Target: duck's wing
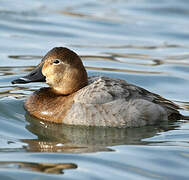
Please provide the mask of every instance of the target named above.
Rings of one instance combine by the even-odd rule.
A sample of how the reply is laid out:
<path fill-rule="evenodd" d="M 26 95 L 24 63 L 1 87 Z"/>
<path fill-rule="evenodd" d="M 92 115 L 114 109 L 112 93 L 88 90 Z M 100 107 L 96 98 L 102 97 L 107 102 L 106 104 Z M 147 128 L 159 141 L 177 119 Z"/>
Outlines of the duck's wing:
<path fill-rule="evenodd" d="M 158 104 L 166 110 L 168 115 L 168 119 L 171 120 L 177 120 L 181 118 L 182 118 L 182 116 L 179 112 L 178 110 L 181 109 L 178 105 L 167 99 L 166 99 L 159 95 L 148 91 L 142 88 L 136 86 L 136 89 L 137 87 L 139 93 L 143 98 L 147 98 L 148 100 L 150 97 L 150 101 L 156 104 Z"/>
<path fill-rule="evenodd" d="M 178 105 L 167 99 L 166 99 L 159 95 L 148 91 L 142 88 L 138 87 L 143 94 L 146 94 L 144 95 L 152 98 L 152 102 L 154 102 L 154 103 L 166 106 L 166 107 L 174 110 L 181 109 Z"/>
<path fill-rule="evenodd" d="M 179 112 L 176 110 L 180 107 L 168 100 L 137 86 L 130 84 L 123 80 L 118 79 L 114 79 L 106 77 L 90 77 L 88 86 L 84 87 L 74 94 L 73 101 L 71 108 L 67 114 L 64 120 L 64 124 L 73 124 L 93 126 L 125 127 L 138 127 L 143 126 L 149 124 L 154 124 L 158 121 L 167 121 L 170 115 L 174 114 L 179 115 Z"/>
<path fill-rule="evenodd" d="M 168 110 L 168 111 L 178 113 L 177 109 L 181 108 L 176 104 L 171 101 L 164 98 L 157 94 L 151 92 L 147 90 L 129 83 L 123 80 L 110 78 L 108 77 L 90 77 L 89 80 L 89 85 L 82 89 L 78 92 L 74 99 L 82 103 L 91 104 L 104 104 L 118 99 L 122 99 L 126 101 L 128 101 L 132 99 L 144 99 L 148 101 L 153 102 L 160 105 Z"/>
<path fill-rule="evenodd" d="M 118 99 L 122 99 L 126 100 L 130 95 L 130 93 L 128 89 L 122 86 L 121 82 L 126 83 L 125 81 L 117 79 L 114 79 L 106 77 L 98 77 L 92 76 L 94 77 L 89 77 L 89 81 L 88 85 L 77 92 L 74 98 L 75 102 L 78 102 L 88 104 L 104 104 Z"/>

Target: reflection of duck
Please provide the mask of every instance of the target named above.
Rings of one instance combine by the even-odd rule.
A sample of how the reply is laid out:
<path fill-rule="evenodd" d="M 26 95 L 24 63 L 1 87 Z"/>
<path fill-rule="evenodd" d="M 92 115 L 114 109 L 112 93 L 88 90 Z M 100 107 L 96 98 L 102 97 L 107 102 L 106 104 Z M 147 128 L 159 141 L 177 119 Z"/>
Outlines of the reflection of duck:
<path fill-rule="evenodd" d="M 71 169 L 76 169 L 77 167 L 77 165 L 73 163 L 36 163 L 17 161 L 11 161 L 7 162 L 1 161 L 0 164 L 0 168 L 11 168 L 18 169 L 29 170 L 37 172 L 45 173 L 58 174 L 64 174 L 64 171 L 62 170 Z"/>
<path fill-rule="evenodd" d="M 39 65 L 28 75 L 13 81 L 12 83 L 25 83 L 42 81 L 46 81 L 50 86 L 50 88 L 43 88 L 36 92 L 28 98 L 25 104 L 25 108 L 31 115 L 43 120 L 60 123 L 76 125 L 98 126 L 121 127 L 137 127 L 154 124 L 160 121 L 166 121 L 169 119 L 177 119 L 186 118 L 178 112 L 179 107 L 172 102 L 144 89 L 128 83 L 123 80 L 104 77 L 93 77 L 87 78 L 87 74 L 81 60 L 77 54 L 67 48 L 57 47 L 49 51 L 44 57 Z"/>
<path fill-rule="evenodd" d="M 111 146 L 129 144 L 147 144 L 147 142 L 140 140 L 151 137 L 155 135 L 162 130 L 164 131 L 167 130 L 167 125 L 163 125 L 162 127 L 147 126 L 139 128 L 130 128 L 96 127 L 72 126 L 58 124 L 41 121 L 37 119 L 33 118 L 26 113 L 26 120 L 30 123 L 25 127 L 33 134 L 37 135 L 37 139 L 25 139 L 21 141 L 27 143 L 26 150 L 32 152 L 59 152 L 80 153 L 89 152 L 108 151 L 112 151 Z M 176 128 L 172 126 L 168 126 L 168 128 Z"/>

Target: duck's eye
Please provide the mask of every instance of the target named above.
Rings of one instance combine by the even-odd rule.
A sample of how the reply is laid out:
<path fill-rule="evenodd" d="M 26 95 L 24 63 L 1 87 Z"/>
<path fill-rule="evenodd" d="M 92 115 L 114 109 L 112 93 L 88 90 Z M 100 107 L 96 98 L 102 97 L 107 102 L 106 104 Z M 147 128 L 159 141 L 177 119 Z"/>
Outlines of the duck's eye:
<path fill-rule="evenodd" d="M 55 59 L 53 62 L 53 64 L 57 64 L 56 65 L 60 63 L 60 60 L 59 59 Z"/>

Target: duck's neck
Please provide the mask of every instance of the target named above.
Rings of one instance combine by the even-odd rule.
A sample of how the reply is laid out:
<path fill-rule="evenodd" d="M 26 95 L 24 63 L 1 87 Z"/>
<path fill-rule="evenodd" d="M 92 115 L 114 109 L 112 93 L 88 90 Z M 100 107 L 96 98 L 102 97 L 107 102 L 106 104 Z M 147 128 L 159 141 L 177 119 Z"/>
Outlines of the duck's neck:
<path fill-rule="evenodd" d="M 79 72 L 78 71 L 77 69 L 76 69 L 66 73 L 66 74 L 63 78 L 61 82 L 62 83 L 57 83 L 57 86 L 53 86 L 52 88 L 54 92 L 54 93 L 64 95 L 68 95 L 73 93 L 79 90 L 84 87 L 88 84 L 88 79 L 86 69 L 85 71 L 84 66 L 81 72 L 81 68 Z"/>

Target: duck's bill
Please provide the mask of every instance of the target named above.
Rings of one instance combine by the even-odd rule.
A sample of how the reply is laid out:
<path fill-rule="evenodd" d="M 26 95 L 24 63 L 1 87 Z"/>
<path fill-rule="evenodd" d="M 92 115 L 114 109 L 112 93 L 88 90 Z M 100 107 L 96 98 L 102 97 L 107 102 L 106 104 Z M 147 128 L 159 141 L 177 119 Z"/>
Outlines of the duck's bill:
<path fill-rule="evenodd" d="M 22 84 L 34 82 L 45 82 L 45 77 L 42 73 L 42 65 L 41 65 L 39 66 L 38 66 L 27 75 L 25 76 L 12 81 L 11 83 L 14 84 Z"/>

